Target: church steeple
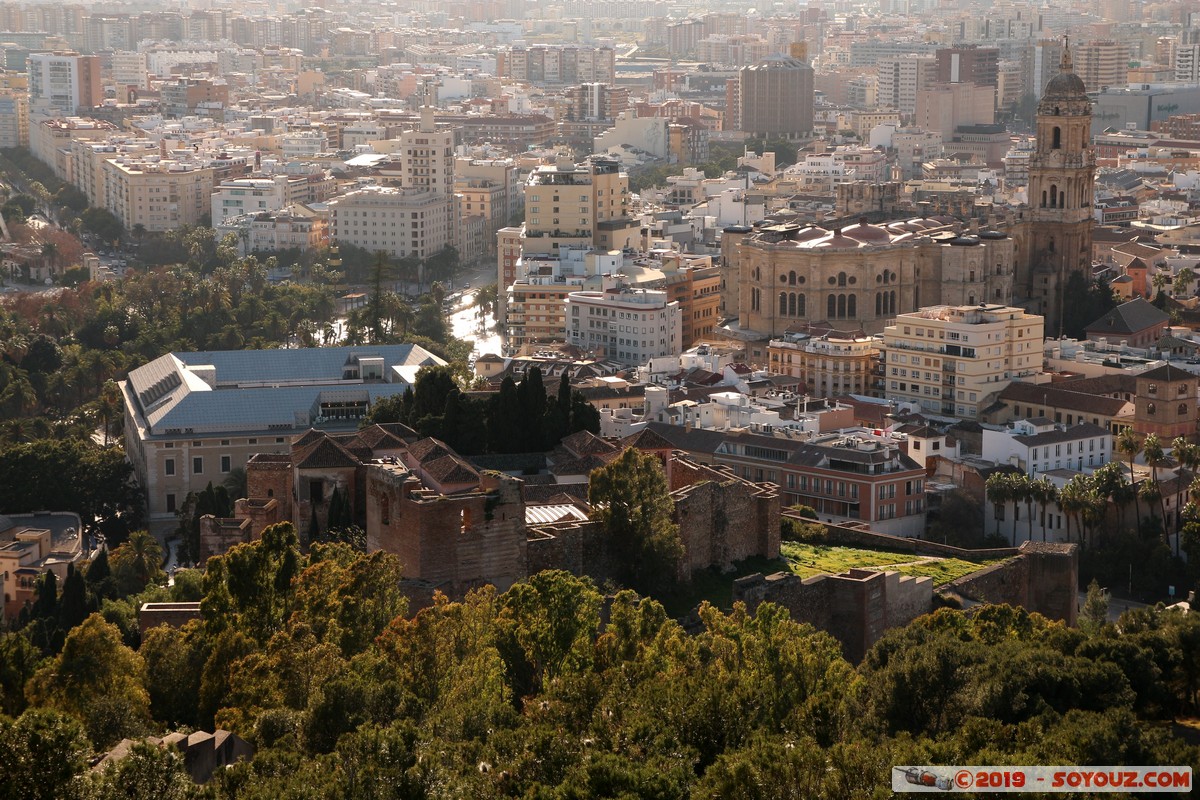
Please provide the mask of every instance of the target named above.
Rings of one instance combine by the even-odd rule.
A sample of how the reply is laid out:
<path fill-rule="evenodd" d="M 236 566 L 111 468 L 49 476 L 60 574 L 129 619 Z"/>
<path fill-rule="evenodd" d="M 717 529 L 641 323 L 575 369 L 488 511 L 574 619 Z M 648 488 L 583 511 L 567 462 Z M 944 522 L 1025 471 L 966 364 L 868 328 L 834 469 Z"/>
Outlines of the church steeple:
<path fill-rule="evenodd" d="M 1078 274 L 1088 281 L 1090 276 L 1095 156 L 1090 146 L 1092 106 L 1082 79 L 1074 72 L 1069 40 L 1064 38 L 1059 73 L 1047 82 L 1036 112 L 1036 147 L 1029 163 L 1028 201 L 1029 237 L 1026 263 L 1016 286 L 1046 319 L 1046 330 L 1053 333 L 1061 325 L 1065 290 L 1072 274 Z"/>

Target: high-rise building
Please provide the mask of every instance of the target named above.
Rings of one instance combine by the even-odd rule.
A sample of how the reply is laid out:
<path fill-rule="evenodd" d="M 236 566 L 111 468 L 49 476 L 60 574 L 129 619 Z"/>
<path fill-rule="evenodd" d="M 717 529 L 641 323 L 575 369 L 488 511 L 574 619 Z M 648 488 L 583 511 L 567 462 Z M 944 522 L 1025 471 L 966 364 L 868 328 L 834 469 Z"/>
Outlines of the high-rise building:
<path fill-rule="evenodd" d="M 739 76 L 740 123 L 742 131 L 756 137 L 796 140 L 808 135 L 813 129 L 813 70 L 809 64 L 789 57 L 777 56 L 741 70 Z"/>
<path fill-rule="evenodd" d="M 419 128 L 401 132 L 399 136 L 399 187 L 369 187 L 348 193 L 329 202 L 331 232 L 335 239 L 373 251 L 384 251 L 397 258 L 411 257 L 425 259 L 456 243 L 459 230 L 454 192 L 454 131 L 447 127 L 440 128 L 435 124 L 433 108 L 424 107 Z"/>
<path fill-rule="evenodd" d="M 24 147 L 29 145 L 29 118 L 28 99 L 24 92 L 8 90 L 0 93 L 0 147 Z"/>
<path fill-rule="evenodd" d="M 1013 379 L 1034 375 L 1042 369 L 1043 318 L 1012 306 L 980 304 L 976 305 L 930 307 L 899 315 L 884 329 L 881 349 L 885 352 L 885 396 L 890 400 L 910 403 L 923 411 L 966 419 L 975 419 Z"/>
<path fill-rule="evenodd" d="M 86 56 L 71 52 L 31 53 L 28 59 L 30 103 L 32 107 L 62 114 L 72 114 L 81 109 L 90 109 L 100 104 L 104 97 L 100 60 L 95 56 Z"/>
<path fill-rule="evenodd" d="M 1128 83 L 1128 67 L 1131 56 L 1131 49 L 1129 43 L 1110 40 L 1088 42 L 1079 46 L 1074 58 L 1078 60 L 1078 74 L 1084 84 L 1098 90 L 1111 86 L 1122 86 Z"/>
<path fill-rule="evenodd" d="M 937 67 L 937 80 L 941 83 L 972 83 L 976 85 L 997 88 L 999 71 L 999 49 L 974 45 L 962 45 L 937 50 L 935 55 Z"/>
<path fill-rule="evenodd" d="M 931 56 L 915 55 L 905 55 L 892 58 L 882 59 L 876 64 L 877 76 L 877 101 L 880 108 L 894 108 L 905 114 L 914 114 L 917 95 L 919 90 L 936 83 L 937 71 L 935 58 Z"/>
<path fill-rule="evenodd" d="M 1036 148 L 1029 160 L 1029 221 L 1023 233 L 1017 235 L 1019 269 L 1013 295 L 1028 302 L 1030 308 L 1043 314 L 1050 335 L 1058 335 L 1068 280 L 1073 273 L 1090 280 L 1093 220 L 1092 215 L 1096 156 L 1090 146 L 1091 106 L 1083 80 L 1074 72 L 1070 47 L 1064 47 L 1059 74 L 1047 84 L 1036 113 Z"/>

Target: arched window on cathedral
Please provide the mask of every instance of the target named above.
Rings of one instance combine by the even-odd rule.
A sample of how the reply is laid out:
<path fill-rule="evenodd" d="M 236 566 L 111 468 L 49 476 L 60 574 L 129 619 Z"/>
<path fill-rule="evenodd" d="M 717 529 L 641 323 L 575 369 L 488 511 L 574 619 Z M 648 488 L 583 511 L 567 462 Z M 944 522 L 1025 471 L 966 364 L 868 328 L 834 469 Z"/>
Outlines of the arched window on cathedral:
<path fill-rule="evenodd" d="M 803 317 L 807 315 L 806 308 L 806 298 L 804 293 L 800 293 L 796 295 L 796 315 Z"/>
<path fill-rule="evenodd" d="M 1049 196 L 1050 200 L 1049 207 L 1054 208 L 1058 207 L 1058 188 L 1056 184 L 1052 184 L 1050 188 L 1050 192 Z"/>
<path fill-rule="evenodd" d="M 779 313 L 781 316 L 787 314 L 788 297 L 787 293 L 783 292 L 779 292 Z"/>
<path fill-rule="evenodd" d="M 838 295 L 837 304 L 837 318 L 846 318 L 846 295 L 842 294 Z"/>
<path fill-rule="evenodd" d="M 837 285 L 840 287 L 845 287 L 847 284 L 847 276 L 845 272 L 839 272 L 837 278 Z"/>
<path fill-rule="evenodd" d="M 789 285 L 796 285 L 797 280 L 795 271 L 790 271 L 788 277 L 788 281 Z"/>
<path fill-rule="evenodd" d="M 847 304 L 847 317 L 854 318 L 857 316 L 856 295 L 852 293 L 848 295 Z"/>
<path fill-rule="evenodd" d="M 832 294 L 828 296 L 827 303 L 827 316 L 830 320 L 836 318 L 836 296 Z"/>
<path fill-rule="evenodd" d="M 1046 209 L 1047 205 L 1047 192 L 1043 189 L 1041 200 L 1041 207 Z"/>
<path fill-rule="evenodd" d="M 795 293 L 790 293 L 788 301 L 788 314 L 791 316 L 795 316 L 797 311 L 797 304 L 796 297 L 797 297 Z"/>
<path fill-rule="evenodd" d="M 1061 149 L 1061 127 L 1054 127 L 1052 134 L 1052 149 Z"/>
<path fill-rule="evenodd" d="M 884 312 L 883 309 L 883 292 L 877 292 L 875 298 L 875 313 L 876 317 L 882 316 Z"/>
<path fill-rule="evenodd" d="M 974 305 L 976 301 L 975 299 L 975 295 L 974 294 L 970 294 L 968 298 L 968 305 Z"/>

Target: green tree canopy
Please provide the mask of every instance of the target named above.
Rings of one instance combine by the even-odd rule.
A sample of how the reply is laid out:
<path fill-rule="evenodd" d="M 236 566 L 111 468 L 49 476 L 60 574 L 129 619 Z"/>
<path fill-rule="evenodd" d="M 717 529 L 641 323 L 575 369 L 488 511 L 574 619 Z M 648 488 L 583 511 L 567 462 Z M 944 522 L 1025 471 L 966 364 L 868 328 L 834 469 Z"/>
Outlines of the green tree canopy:
<path fill-rule="evenodd" d="M 662 465 L 655 456 L 630 447 L 611 463 L 592 472 L 589 482 L 588 497 L 595 518 L 603 525 L 609 548 L 617 560 L 619 576 L 626 584 L 645 593 L 653 594 L 665 587 L 673 585 L 680 576 L 684 552 L 677 525 L 673 521 L 673 504 Z"/>

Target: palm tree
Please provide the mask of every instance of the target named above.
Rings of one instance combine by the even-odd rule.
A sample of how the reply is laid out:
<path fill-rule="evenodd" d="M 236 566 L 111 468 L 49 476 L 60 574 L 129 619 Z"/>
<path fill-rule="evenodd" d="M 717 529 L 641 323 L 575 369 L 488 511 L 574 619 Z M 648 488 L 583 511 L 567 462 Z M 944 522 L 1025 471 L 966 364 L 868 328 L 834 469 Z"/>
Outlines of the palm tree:
<path fill-rule="evenodd" d="M 41 251 L 41 256 L 49 264 L 52 275 L 57 273 L 58 259 L 58 245 L 52 241 L 47 241 L 42 244 Z"/>
<path fill-rule="evenodd" d="M 1108 500 L 1099 494 L 1088 481 L 1088 487 L 1084 495 L 1082 515 L 1089 534 L 1093 534 L 1097 526 L 1102 523 L 1107 509 Z M 1094 537 L 1089 535 L 1089 544 L 1094 544 Z"/>
<path fill-rule="evenodd" d="M 1156 434 L 1150 433 L 1144 441 L 1143 446 L 1146 462 L 1151 468 L 1151 479 L 1155 486 L 1158 494 L 1161 515 L 1160 515 L 1163 537 L 1167 538 L 1167 524 L 1165 506 L 1165 501 L 1158 483 L 1158 468 L 1164 463 L 1164 449 L 1160 439 Z"/>
<path fill-rule="evenodd" d="M 31 440 L 29 420 L 25 418 L 13 418 L 3 423 L 1 438 L 7 444 L 16 444 L 29 441 Z"/>
<path fill-rule="evenodd" d="M 1130 426 L 1126 426 L 1118 435 L 1116 442 L 1117 450 L 1128 459 L 1129 467 L 1129 481 L 1133 491 L 1132 495 L 1135 507 L 1135 529 L 1140 529 L 1141 518 L 1137 488 L 1137 481 L 1134 471 L 1135 460 L 1142 450 L 1142 442 Z"/>
<path fill-rule="evenodd" d="M 1081 545 L 1083 540 L 1082 525 L 1079 521 L 1079 517 L 1082 511 L 1085 500 L 1085 487 L 1078 479 L 1082 477 L 1078 475 L 1071 478 L 1058 493 L 1058 502 L 1059 506 L 1067 518 L 1067 540 L 1070 541 L 1071 520 L 1075 519 L 1080 532 L 1080 539 Z"/>
<path fill-rule="evenodd" d="M 1027 522 L 1028 532 L 1027 539 L 1032 539 L 1032 510 L 1034 498 L 1033 482 L 1028 475 L 1021 473 L 1012 475 L 1011 479 L 1013 488 L 1014 500 L 1014 511 L 1016 507 L 1016 502 L 1024 501 L 1027 511 Z M 1013 540 L 1015 547 L 1016 537 L 1016 521 L 1014 512 L 1014 523 Z"/>
<path fill-rule="evenodd" d="M 140 530 L 131 533 L 125 546 L 129 548 L 130 558 L 130 564 L 142 585 L 148 584 L 152 577 L 157 574 L 162 556 L 161 544 L 146 530 Z"/>
<path fill-rule="evenodd" d="M 1011 487 L 1005 472 L 995 472 L 986 479 L 985 488 L 987 499 L 994 505 L 994 517 L 996 521 L 996 535 L 1000 536 L 1000 522 L 1004 514 L 1004 507 L 1011 498 Z"/>
<path fill-rule="evenodd" d="M 1108 462 L 1095 470 L 1092 475 L 1094 486 L 1100 495 L 1111 500 L 1117 509 L 1118 527 L 1123 516 L 1123 510 L 1131 497 L 1130 485 L 1125 479 L 1123 465 L 1115 462 Z"/>
<path fill-rule="evenodd" d="M 114 380 L 108 379 L 102 386 L 98 399 L 98 411 L 104 424 L 104 445 L 108 446 L 110 437 L 111 423 L 121 412 L 123 405 L 120 389 Z"/>
<path fill-rule="evenodd" d="M 1030 483 L 1032 497 L 1039 503 L 1043 542 L 1047 541 L 1047 531 L 1046 508 L 1048 504 L 1057 500 L 1057 488 L 1047 477 L 1044 476 Z M 1030 531 L 1030 539 L 1033 536 Z M 1030 523 L 1032 527 L 1032 516 Z"/>
<path fill-rule="evenodd" d="M 1156 482 L 1151 481 L 1144 482 L 1138 487 L 1137 494 L 1141 501 L 1150 504 L 1161 501 L 1162 495 Z"/>
<path fill-rule="evenodd" d="M 1182 267 L 1176 274 L 1174 278 L 1172 288 L 1175 295 L 1185 295 L 1189 294 L 1189 290 L 1194 286 L 1196 279 L 1196 274 L 1190 267 Z"/>
<path fill-rule="evenodd" d="M 1165 270 L 1158 270 L 1154 275 L 1151 282 L 1155 292 L 1155 296 L 1163 292 L 1165 287 L 1170 283 L 1170 278 L 1168 274 Z"/>
<path fill-rule="evenodd" d="M 247 493 L 247 475 L 245 469 L 241 467 L 232 468 L 223 481 L 223 486 L 228 492 L 231 500 L 243 499 Z"/>

